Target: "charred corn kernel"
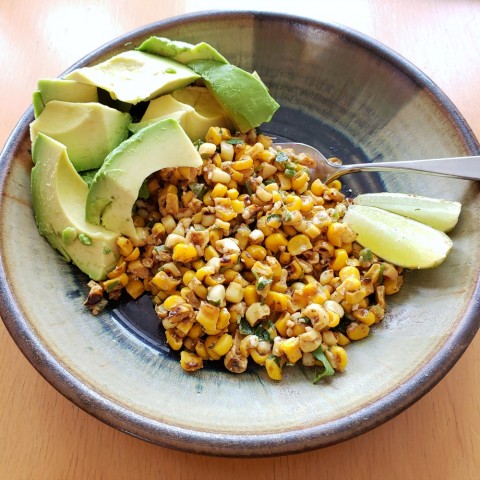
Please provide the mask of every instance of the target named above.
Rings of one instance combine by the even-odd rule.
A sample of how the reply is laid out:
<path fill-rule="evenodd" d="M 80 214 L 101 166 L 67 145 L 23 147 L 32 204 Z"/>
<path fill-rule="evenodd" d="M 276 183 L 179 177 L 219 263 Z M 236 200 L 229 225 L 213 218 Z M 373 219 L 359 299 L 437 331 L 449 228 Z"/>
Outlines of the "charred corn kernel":
<path fill-rule="evenodd" d="M 305 234 L 296 235 L 288 241 L 287 248 L 289 253 L 294 256 L 299 255 L 303 253 L 308 250 L 312 249 L 312 245 L 309 238 Z"/>
<path fill-rule="evenodd" d="M 200 285 L 195 285 L 193 289 L 196 295 L 202 299 L 206 299 L 208 291 L 204 284 L 198 284 Z"/>
<path fill-rule="evenodd" d="M 334 345 L 329 348 L 329 352 L 330 351 L 334 358 L 335 370 L 340 371 L 340 372 L 344 371 L 348 364 L 348 357 L 346 352 L 345 349 L 338 345 Z"/>
<path fill-rule="evenodd" d="M 176 351 L 180 350 L 183 344 L 182 339 L 175 332 L 173 328 L 169 329 L 168 328 L 165 332 L 167 342 L 171 349 Z"/>
<path fill-rule="evenodd" d="M 269 250 L 274 253 L 277 253 L 281 247 L 287 247 L 288 243 L 289 243 L 286 237 L 281 233 L 277 232 L 270 235 L 266 237 L 265 242 L 265 247 Z"/>
<path fill-rule="evenodd" d="M 397 293 L 400 289 L 402 283 L 397 280 L 399 279 L 392 279 L 384 276 L 383 280 L 383 284 L 385 288 L 385 294 L 387 295 L 391 295 Z"/>
<path fill-rule="evenodd" d="M 275 355 L 271 355 L 266 359 L 265 366 L 268 375 L 272 380 L 281 381 L 282 379 L 282 369 L 280 361 L 282 360 L 278 357 L 273 356 Z"/>
<path fill-rule="evenodd" d="M 244 292 L 244 300 L 247 306 L 249 306 L 257 302 L 259 302 L 260 298 L 255 285 L 249 285 L 245 287 Z"/>
<path fill-rule="evenodd" d="M 303 195 L 299 198 L 301 198 L 302 205 L 300 209 L 302 213 L 303 212 L 307 212 L 311 211 L 315 204 L 313 197 L 310 195 Z"/>
<path fill-rule="evenodd" d="M 309 180 L 309 176 L 306 171 L 301 171 L 294 176 L 292 180 L 292 186 L 293 190 L 299 190 L 303 188 L 307 183 Z"/>
<path fill-rule="evenodd" d="M 183 339 L 188 333 L 194 324 L 194 320 L 191 318 L 187 318 L 174 325 L 176 326 L 175 327 L 175 332 L 177 335 Z"/>
<path fill-rule="evenodd" d="M 352 253 L 353 247 L 352 243 L 342 243 L 341 248 L 342 248 L 350 255 Z"/>
<path fill-rule="evenodd" d="M 179 243 L 174 246 L 172 257 L 173 260 L 184 263 L 188 263 L 192 261 L 199 256 L 194 246 L 190 244 Z"/>
<path fill-rule="evenodd" d="M 185 371 L 192 372 L 203 368 L 203 359 L 198 355 L 185 350 L 180 353 L 180 362 L 181 366 Z"/>
<path fill-rule="evenodd" d="M 195 271 L 191 270 L 186 270 L 183 275 L 182 280 L 184 285 L 188 285 L 193 279 L 196 275 L 195 276 Z"/>
<path fill-rule="evenodd" d="M 342 187 L 342 185 L 340 181 L 339 180 L 335 180 L 331 182 L 328 185 L 329 188 L 333 188 L 337 190 L 340 190 Z"/>
<path fill-rule="evenodd" d="M 210 180 L 218 185 L 222 185 L 224 186 L 228 185 L 231 181 L 231 177 L 230 174 L 218 167 L 213 169 L 210 176 Z"/>
<path fill-rule="evenodd" d="M 219 339 L 221 335 L 208 335 L 205 340 L 205 345 L 208 356 L 211 360 L 217 360 L 221 358 L 221 355 L 217 354 L 214 350 L 215 345 Z"/>
<path fill-rule="evenodd" d="M 269 356 L 269 354 L 260 354 L 256 349 L 252 349 L 251 351 L 250 349 L 250 355 L 251 357 L 254 361 L 256 363 L 259 365 L 265 365 L 266 361 Z"/>
<path fill-rule="evenodd" d="M 206 302 L 202 301 L 200 307 L 199 311 L 197 313 L 196 318 L 197 322 L 201 324 L 205 329 L 211 330 L 215 330 L 218 318 L 219 318 L 220 310 L 219 308 Z"/>
<path fill-rule="evenodd" d="M 292 188 L 291 179 L 288 177 L 283 173 L 277 173 L 276 177 L 280 185 L 280 189 L 284 191 L 290 191 Z"/>
<path fill-rule="evenodd" d="M 364 289 L 360 289 L 354 292 L 346 292 L 345 297 L 345 301 L 349 303 L 351 305 L 356 305 L 360 303 L 364 299 L 366 295 L 366 291 Z"/>
<path fill-rule="evenodd" d="M 163 306 L 164 308 L 169 311 L 182 304 L 186 302 L 185 301 L 184 298 L 179 295 L 171 295 L 164 301 Z"/>
<path fill-rule="evenodd" d="M 302 202 L 299 196 L 295 195 L 288 195 L 285 199 L 285 204 L 286 206 L 289 211 L 300 211 L 302 206 Z"/>
<path fill-rule="evenodd" d="M 249 245 L 246 250 L 250 254 L 253 259 L 258 260 L 264 260 L 267 255 L 267 251 L 266 251 L 265 247 L 264 247 L 260 245 Z"/>
<path fill-rule="evenodd" d="M 220 154 L 223 161 L 232 161 L 234 157 L 234 147 L 232 144 L 225 141 L 221 141 L 220 146 Z"/>
<path fill-rule="evenodd" d="M 355 322 L 352 322 L 347 328 L 346 333 L 349 339 L 354 341 L 359 340 L 366 338 L 369 334 L 369 326 L 365 323 L 361 323 L 359 324 Z"/>
<path fill-rule="evenodd" d="M 327 312 L 329 320 L 329 325 L 328 323 L 329 328 L 335 328 L 340 322 L 340 316 L 336 313 L 330 310 L 327 310 Z"/>
<path fill-rule="evenodd" d="M 205 140 L 210 143 L 212 143 L 217 146 L 220 145 L 220 144 L 223 139 L 222 132 L 222 128 L 218 127 L 210 127 L 205 137 Z"/>
<path fill-rule="evenodd" d="M 344 266 L 339 272 L 339 276 L 342 282 L 346 280 L 347 278 L 352 277 L 357 278 L 355 279 L 360 279 L 360 274 L 359 269 L 353 266 Z"/>
<path fill-rule="evenodd" d="M 114 269 L 107 273 L 108 278 L 115 278 L 122 274 L 126 272 L 126 266 L 127 268 L 126 262 L 121 259 L 117 265 Z"/>
<path fill-rule="evenodd" d="M 198 149 L 199 154 L 203 157 L 201 158 L 206 158 L 210 157 L 216 153 L 216 146 L 214 143 L 206 142 L 200 145 Z"/>
<path fill-rule="evenodd" d="M 281 227 L 282 223 L 282 215 L 278 213 L 279 214 L 271 214 L 267 216 L 266 221 L 266 225 L 271 228 L 273 229 L 277 229 Z"/>
<path fill-rule="evenodd" d="M 154 224 L 151 230 L 151 233 L 155 236 L 162 237 L 166 235 L 166 232 L 165 227 L 162 223 L 158 222 Z"/>
<path fill-rule="evenodd" d="M 333 260 L 330 264 L 330 268 L 335 271 L 339 271 L 340 270 L 345 266 L 346 266 L 348 258 L 348 254 L 345 249 L 337 248 L 334 253 L 334 258 Z"/>
<path fill-rule="evenodd" d="M 119 281 L 123 288 L 124 287 L 128 284 L 128 283 L 130 280 L 127 274 L 124 272 L 125 273 L 121 273 L 118 277 L 116 277 L 118 281 Z"/>
<path fill-rule="evenodd" d="M 296 280 L 302 278 L 304 274 L 304 272 L 301 266 L 297 260 L 293 260 L 287 267 L 288 279 L 291 280 Z"/>
<path fill-rule="evenodd" d="M 312 184 L 310 188 L 310 190 L 313 194 L 314 195 L 319 197 L 322 196 L 327 187 L 322 183 L 320 179 L 316 179 Z"/>
<path fill-rule="evenodd" d="M 359 321 L 368 326 L 372 325 L 376 320 L 375 314 L 366 308 L 359 308 L 353 312 L 353 317 L 358 321 Z"/>
<path fill-rule="evenodd" d="M 187 334 L 189 338 L 194 339 L 196 339 L 200 337 L 202 333 L 203 329 L 202 330 L 202 325 L 198 323 L 194 323 L 192 327 Z"/>
<path fill-rule="evenodd" d="M 209 240 L 212 245 L 216 245 L 214 244 L 219 240 L 223 238 L 223 235 L 221 230 L 217 228 L 214 228 L 209 230 Z"/>
<path fill-rule="evenodd" d="M 139 297 L 144 293 L 145 289 L 143 282 L 141 280 L 131 279 L 130 279 L 126 285 L 125 288 L 127 292 L 133 299 L 137 299 Z"/>
<path fill-rule="evenodd" d="M 303 294 L 309 297 L 314 295 L 317 294 L 318 288 L 317 284 L 310 283 L 306 285 L 305 285 L 303 289 Z"/>
<path fill-rule="evenodd" d="M 345 346 L 352 342 L 350 340 L 345 334 L 338 332 L 337 335 L 337 344 L 341 346 Z"/>
<path fill-rule="evenodd" d="M 227 333 L 223 333 L 214 345 L 212 349 L 217 355 L 221 357 L 225 355 L 232 348 L 233 344 L 233 339 L 231 335 Z"/>
<path fill-rule="evenodd" d="M 234 212 L 238 214 L 243 212 L 245 209 L 245 203 L 242 201 L 237 199 L 233 199 L 235 200 L 232 200 L 231 205 Z"/>
<path fill-rule="evenodd" d="M 168 214 L 166 216 L 162 217 L 161 222 L 164 227 L 166 234 L 170 234 L 175 228 L 176 226 L 176 222 L 172 215 Z"/>
<path fill-rule="evenodd" d="M 311 302 L 316 304 L 323 305 L 325 301 L 329 300 L 330 299 L 330 295 L 329 291 L 324 288 L 319 288 L 316 294 L 312 297 Z"/>
<path fill-rule="evenodd" d="M 300 348 L 300 341 L 298 337 L 292 337 L 281 342 L 280 347 L 281 351 L 285 354 L 289 362 L 293 364 L 302 358 L 302 352 Z"/>
<path fill-rule="evenodd" d="M 195 346 L 195 351 L 200 358 L 202 358 L 202 360 L 209 360 L 210 358 L 208 354 L 207 349 L 204 342 L 203 341 L 199 341 Z"/>
<path fill-rule="evenodd" d="M 336 247 L 341 247 L 343 242 L 342 240 L 342 236 L 345 230 L 344 224 L 337 222 L 333 222 L 328 228 L 327 232 L 327 236 L 328 242 L 332 245 Z"/>
<path fill-rule="evenodd" d="M 231 167 L 236 170 L 239 171 L 246 170 L 253 167 L 253 159 L 248 156 L 244 156 L 240 158 L 242 159 L 232 162 Z"/>
<path fill-rule="evenodd" d="M 306 235 L 311 239 L 315 239 L 317 237 L 321 234 L 321 230 L 316 226 L 312 224 L 311 224 L 302 232 Z"/>
<path fill-rule="evenodd" d="M 140 249 L 137 247 L 135 247 L 131 253 L 129 254 L 131 255 L 126 256 L 125 259 L 126 262 L 130 262 L 138 259 L 140 255 Z"/>
<path fill-rule="evenodd" d="M 230 323 L 231 314 L 230 313 L 227 308 L 223 307 L 220 310 L 219 316 L 217 322 L 217 329 L 222 330 L 228 327 Z"/>
<path fill-rule="evenodd" d="M 255 260 L 248 251 L 244 250 L 240 255 L 241 260 L 247 268 L 247 269 L 251 269 L 253 266 L 255 262 Z"/>
<path fill-rule="evenodd" d="M 275 203 L 281 201 L 282 201 L 282 197 L 280 193 L 277 191 L 273 191 L 272 194 L 272 202 Z M 278 184 L 277 187 L 278 189 Z"/>
<path fill-rule="evenodd" d="M 119 252 L 122 256 L 126 257 L 130 255 L 133 252 L 134 248 L 131 242 L 128 238 L 124 237 L 119 237 L 116 242 L 119 249 Z"/>
<path fill-rule="evenodd" d="M 214 187 L 211 193 L 211 198 L 215 198 L 224 197 L 226 194 L 228 190 L 227 186 L 221 183 L 217 183 Z"/>
<path fill-rule="evenodd" d="M 270 307 L 271 311 L 282 312 L 288 308 L 289 304 L 289 299 L 287 295 L 283 293 L 279 293 L 271 290 L 266 294 L 265 303 Z"/>
<path fill-rule="evenodd" d="M 292 259 L 292 257 L 290 253 L 286 251 L 282 251 L 279 256 L 279 261 L 281 265 L 286 265 L 290 263 Z"/>
<path fill-rule="evenodd" d="M 290 314 L 287 312 L 283 312 L 274 324 L 277 331 L 282 337 L 286 337 L 287 327 L 287 323 L 290 319 Z"/>
<path fill-rule="evenodd" d="M 212 245 L 210 245 L 206 247 L 204 251 L 204 258 L 208 261 L 215 257 L 220 257 L 220 255 L 215 249 Z"/>
<path fill-rule="evenodd" d="M 165 271 L 160 271 L 151 279 L 151 283 L 160 290 L 167 292 L 174 290 L 181 281 L 169 276 Z"/>
<path fill-rule="evenodd" d="M 226 300 L 234 304 L 239 303 L 243 300 L 244 296 L 244 289 L 239 283 L 232 281 L 228 286 L 226 289 Z"/>

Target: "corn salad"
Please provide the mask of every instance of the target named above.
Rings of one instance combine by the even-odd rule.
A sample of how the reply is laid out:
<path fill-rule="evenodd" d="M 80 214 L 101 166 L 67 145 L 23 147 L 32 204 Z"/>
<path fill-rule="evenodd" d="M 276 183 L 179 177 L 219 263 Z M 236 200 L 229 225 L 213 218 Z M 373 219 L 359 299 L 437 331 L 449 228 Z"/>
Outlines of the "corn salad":
<path fill-rule="evenodd" d="M 182 369 L 190 372 L 201 369 L 208 360 L 221 361 L 230 372 L 243 373 L 250 362 L 263 366 L 272 380 L 281 380 L 284 367 L 297 364 L 316 368 L 315 380 L 345 370 L 348 360 L 345 348 L 350 342 L 368 337 L 371 326 L 385 318 L 386 296 L 399 291 L 403 281 L 401 269 L 381 260 L 355 242 L 356 235 L 342 219 L 350 201 L 342 194 L 339 180 L 326 185 L 317 179 L 310 183 L 310 170 L 315 164 L 307 155 L 272 147 L 272 139 L 255 131 L 235 136 L 227 128 L 211 128 L 198 150 L 204 160 L 201 168 L 163 169 L 146 180 L 146 194 L 137 200 L 133 218 L 139 239 L 120 237 L 118 241 L 121 258 L 107 280 L 99 283 L 90 282 L 91 292 L 86 302 L 95 313 L 103 307 L 107 298 L 117 298 L 124 289 L 134 300 L 145 292 L 151 295 L 171 349 L 179 352 Z"/>

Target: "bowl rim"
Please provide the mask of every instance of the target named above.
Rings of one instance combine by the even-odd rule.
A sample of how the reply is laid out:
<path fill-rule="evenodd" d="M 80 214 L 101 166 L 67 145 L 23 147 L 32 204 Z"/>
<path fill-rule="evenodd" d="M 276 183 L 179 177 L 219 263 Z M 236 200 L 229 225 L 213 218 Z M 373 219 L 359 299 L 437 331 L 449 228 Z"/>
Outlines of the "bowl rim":
<path fill-rule="evenodd" d="M 430 391 L 453 367 L 473 339 L 480 326 L 480 284 L 477 277 L 475 290 L 465 311 L 462 321 L 447 339 L 442 349 L 406 381 L 372 404 L 344 417 L 319 425 L 280 433 L 251 435 L 211 433 L 169 425 L 130 411 L 91 389 L 70 373 L 56 358 L 51 355 L 29 327 L 9 286 L 0 250 L 0 315 L 10 335 L 21 351 L 38 372 L 61 394 L 85 411 L 108 425 L 139 438 L 158 445 L 192 453 L 238 457 L 256 457 L 298 453 L 339 443 L 367 432 L 386 422 L 402 412 Z M 70 66 L 61 76 L 100 57 L 113 48 L 117 49 L 140 37 L 144 38 L 163 28 L 176 25 L 180 22 L 197 22 L 203 19 L 242 18 L 294 22 L 322 29 L 347 38 L 355 44 L 377 54 L 429 93 L 436 103 L 458 128 L 464 147 L 474 155 L 480 155 L 480 145 L 470 127 L 452 102 L 431 79 L 409 61 L 377 40 L 346 26 L 285 13 L 242 10 L 208 10 L 180 15 L 157 21 L 131 31 L 99 47 Z M 8 138 L 0 157 L 0 192 L 3 196 L 4 186 L 16 151 L 24 140 L 29 125 L 33 118 L 33 107 L 29 107 L 23 115 Z M 4 206 L 0 202 L 0 217 Z"/>

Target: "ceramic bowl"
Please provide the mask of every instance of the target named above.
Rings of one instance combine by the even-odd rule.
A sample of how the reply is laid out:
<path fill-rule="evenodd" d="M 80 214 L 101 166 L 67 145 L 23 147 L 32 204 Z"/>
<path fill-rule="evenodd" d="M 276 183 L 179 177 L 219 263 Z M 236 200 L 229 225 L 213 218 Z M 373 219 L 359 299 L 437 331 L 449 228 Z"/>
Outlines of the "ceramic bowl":
<path fill-rule="evenodd" d="M 304 451 L 344 441 L 372 429 L 401 412 L 432 388 L 455 364 L 478 330 L 478 277 L 480 257 L 471 254 L 479 250 L 480 236 L 478 217 L 480 202 L 477 185 L 468 181 L 410 174 L 359 174 L 344 178 L 353 193 L 382 190 L 420 194 L 460 201 L 464 206 L 459 223 L 451 235 L 455 244 L 445 263 L 435 269 L 407 273 L 402 291 L 391 298 L 385 320 L 364 340 L 348 346 L 350 364 L 344 373 L 315 385 L 301 368 L 288 368 L 283 383 L 273 383 L 260 368 L 238 376 L 210 367 L 192 374 L 185 373 L 161 342 L 149 299 L 128 303 L 95 318 L 81 305 L 87 292 L 86 277 L 64 261 L 37 233 L 32 212 L 29 177 L 31 165 L 28 125 L 33 117 L 30 108 L 19 122 L 3 151 L 0 166 L 1 207 L 0 212 L 0 313 L 12 337 L 30 362 L 55 388 L 81 408 L 117 429 L 157 444 L 191 452 L 230 456 L 273 455 Z M 376 41 L 344 27 L 278 14 L 242 12 L 206 12 L 166 20 L 140 29 L 107 44 L 73 65 L 71 69 L 98 62 L 155 34 L 189 42 L 207 41 L 220 50 L 233 64 L 258 72 L 282 107 L 264 130 L 269 134 L 311 144 L 348 162 L 398 160 L 480 154 L 479 144 L 456 108 L 431 80 L 404 59 Z"/>

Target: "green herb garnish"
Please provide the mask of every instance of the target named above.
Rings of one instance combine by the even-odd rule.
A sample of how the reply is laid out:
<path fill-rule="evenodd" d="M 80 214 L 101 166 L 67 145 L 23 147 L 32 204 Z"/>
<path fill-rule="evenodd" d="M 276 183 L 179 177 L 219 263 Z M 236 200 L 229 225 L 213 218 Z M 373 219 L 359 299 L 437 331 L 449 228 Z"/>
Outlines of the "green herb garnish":
<path fill-rule="evenodd" d="M 325 377 L 334 375 L 334 370 L 327 358 L 320 345 L 317 349 L 312 352 L 313 356 L 319 361 L 323 363 L 324 368 L 323 372 L 315 373 L 315 378 L 314 376 L 313 383 L 315 384 L 321 379 Z"/>

